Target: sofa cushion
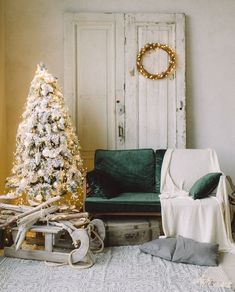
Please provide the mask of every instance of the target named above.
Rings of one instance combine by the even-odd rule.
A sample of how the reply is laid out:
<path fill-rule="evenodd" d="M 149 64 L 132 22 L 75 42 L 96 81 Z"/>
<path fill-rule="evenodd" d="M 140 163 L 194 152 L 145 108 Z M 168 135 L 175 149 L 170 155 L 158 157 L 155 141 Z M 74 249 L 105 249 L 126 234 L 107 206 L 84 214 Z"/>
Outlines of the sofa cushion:
<path fill-rule="evenodd" d="M 161 212 L 161 210 L 159 194 L 153 193 L 136 193 L 122 193 L 115 197 L 107 199 L 107 198 L 90 196 L 86 198 L 85 203 L 85 210 L 88 212 Z"/>
<path fill-rule="evenodd" d="M 173 256 L 172 261 L 177 262 L 199 265 L 204 266 L 217 266 L 218 264 L 218 249 L 219 245 L 217 244 L 211 243 L 199 242 L 189 238 L 181 237 L 183 236 L 178 236 L 177 239 L 175 251 Z"/>
<path fill-rule="evenodd" d="M 99 178 L 99 182 L 105 190 L 106 195 L 107 197 L 111 191 L 111 196 L 116 195 L 122 192 L 146 192 L 146 193 L 155 191 L 155 155 L 153 149 L 138 149 L 136 150 L 96 150 L 95 157 L 95 170 Z"/>
<path fill-rule="evenodd" d="M 158 149 L 160 150 L 156 150 L 156 176 L 155 189 L 156 193 L 160 193 L 161 191 L 160 192 L 161 184 L 161 170 L 164 157 L 165 153 L 166 153 L 166 149 Z"/>
<path fill-rule="evenodd" d="M 113 197 L 117 195 L 121 192 L 121 187 L 117 186 L 115 186 L 115 181 L 113 181 L 112 177 L 110 178 L 107 176 L 109 175 L 105 176 L 103 174 L 96 170 L 95 170 L 88 172 L 86 178 L 87 178 L 87 182 L 89 186 L 90 190 L 89 196 L 91 196 L 109 198 Z"/>
<path fill-rule="evenodd" d="M 217 186 L 219 182 L 221 174 L 223 173 L 216 172 L 214 173 L 209 173 L 203 176 L 195 182 L 189 191 L 190 196 L 191 196 L 195 199 L 201 199 L 209 196 L 212 192 Z"/>
<path fill-rule="evenodd" d="M 146 253 L 171 261 L 175 250 L 177 239 L 175 238 L 159 238 L 145 243 L 140 246 L 140 250 Z"/>

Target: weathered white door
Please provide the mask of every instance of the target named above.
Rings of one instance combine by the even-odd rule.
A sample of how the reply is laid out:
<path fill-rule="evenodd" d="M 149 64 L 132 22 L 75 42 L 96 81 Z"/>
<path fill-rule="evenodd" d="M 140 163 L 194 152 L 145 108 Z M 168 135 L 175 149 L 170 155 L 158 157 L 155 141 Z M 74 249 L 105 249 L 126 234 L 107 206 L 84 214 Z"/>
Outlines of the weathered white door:
<path fill-rule="evenodd" d="M 65 97 L 67 98 L 74 123 L 76 126 L 82 148 L 83 156 L 89 168 L 92 164 L 95 149 L 113 149 L 120 148 L 124 140 L 118 137 L 121 128 L 124 124 L 124 115 L 121 111 L 119 104 L 123 104 L 124 96 L 124 14 L 100 14 L 81 13 L 77 14 L 65 14 Z"/>
<path fill-rule="evenodd" d="M 126 39 L 125 48 L 125 100 L 126 116 L 125 131 L 126 133 L 125 146 L 129 148 L 139 148 L 150 147 L 155 149 L 168 147 L 185 148 L 186 141 L 185 126 L 185 45 L 184 30 L 185 16 L 182 14 L 125 14 L 125 34 Z M 170 77 L 159 80 L 152 80 L 144 78 L 136 69 L 136 55 L 143 46 L 148 43 L 157 43 L 157 42 L 169 45 L 176 51 L 177 57 L 177 64 L 175 73 Z M 150 72 L 155 74 L 164 71 L 168 65 L 168 55 L 162 50 L 159 50 L 146 56 L 144 66 Z"/>
<path fill-rule="evenodd" d="M 108 149 L 119 149 L 151 147 L 152 148 L 185 147 L 185 59 L 184 36 L 184 14 L 133 14 L 111 13 L 66 13 L 65 18 L 65 65 L 64 86 L 65 96 L 75 125 L 77 130 L 83 151 L 83 156 L 87 163 L 88 167 L 92 166 L 94 151 L 99 148 Z M 136 56 L 141 47 L 150 42 L 157 42 L 169 44 L 177 52 L 177 65 L 175 74 L 168 78 L 161 80 L 152 80 L 146 79 L 136 71 Z M 163 71 L 168 65 L 168 56 L 163 52 L 159 50 L 144 58 L 145 66 L 149 71 L 154 73 Z"/>

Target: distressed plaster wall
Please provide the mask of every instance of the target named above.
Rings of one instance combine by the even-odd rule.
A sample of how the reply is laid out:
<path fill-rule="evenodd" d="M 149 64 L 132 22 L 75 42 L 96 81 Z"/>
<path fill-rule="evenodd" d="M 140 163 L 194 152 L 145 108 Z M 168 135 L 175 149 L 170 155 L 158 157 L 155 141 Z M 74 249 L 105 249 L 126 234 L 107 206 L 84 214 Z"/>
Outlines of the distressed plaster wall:
<path fill-rule="evenodd" d="M 4 1 L 0 0 L 0 194 L 3 192 L 4 188 L 4 183 L 6 175 L 6 162 L 7 164 L 6 153 L 7 149 L 6 148 L 6 119 L 5 112 L 6 114 L 5 102 L 6 98 L 5 93 L 5 23 L 4 14 L 5 16 Z"/>

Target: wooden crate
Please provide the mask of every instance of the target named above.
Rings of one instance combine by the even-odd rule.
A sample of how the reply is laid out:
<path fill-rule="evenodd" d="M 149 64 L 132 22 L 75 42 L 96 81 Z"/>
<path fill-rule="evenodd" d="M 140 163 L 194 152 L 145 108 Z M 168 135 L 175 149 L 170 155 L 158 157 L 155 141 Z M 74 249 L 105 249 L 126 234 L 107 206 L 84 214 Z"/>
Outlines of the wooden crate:
<path fill-rule="evenodd" d="M 145 242 L 150 241 L 159 237 L 162 233 L 161 222 L 159 218 L 111 218 L 107 219 L 104 219 L 106 230 L 105 246 L 115 246 L 136 245 L 141 244 Z"/>

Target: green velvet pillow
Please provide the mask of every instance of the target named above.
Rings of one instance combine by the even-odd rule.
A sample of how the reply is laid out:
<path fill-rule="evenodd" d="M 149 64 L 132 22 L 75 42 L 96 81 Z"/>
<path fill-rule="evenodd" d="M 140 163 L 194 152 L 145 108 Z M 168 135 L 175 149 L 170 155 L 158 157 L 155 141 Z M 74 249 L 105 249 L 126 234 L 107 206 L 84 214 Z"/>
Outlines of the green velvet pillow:
<path fill-rule="evenodd" d="M 110 178 L 107 176 L 96 170 L 94 170 L 87 173 L 87 182 L 89 186 L 90 190 L 90 191 L 88 195 L 89 197 L 93 197 L 110 198 L 115 196 L 121 193 L 121 189 L 114 186 L 116 184 L 115 183 L 112 178 Z"/>
<path fill-rule="evenodd" d="M 103 191 L 103 195 L 107 198 L 111 198 L 118 195 L 123 192 L 123 188 L 121 183 L 113 176 L 101 170 L 96 169 L 95 171 L 96 173 L 98 184 Z"/>
<path fill-rule="evenodd" d="M 86 176 L 87 182 L 87 183 L 89 186 L 90 191 L 87 195 L 87 196 L 92 197 L 105 197 L 105 194 L 103 189 L 100 185 L 98 181 L 98 177 L 96 172 L 93 170 L 89 172 L 88 171 Z"/>
<path fill-rule="evenodd" d="M 195 199 L 201 199 L 209 196 L 209 195 L 217 186 L 219 182 L 220 176 L 223 174 L 221 173 L 208 173 L 197 180 L 191 188 L 189 192 L 190 196 L 191 196 Z"/>

